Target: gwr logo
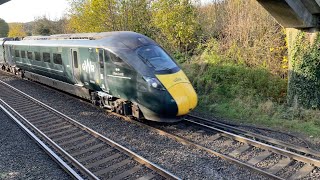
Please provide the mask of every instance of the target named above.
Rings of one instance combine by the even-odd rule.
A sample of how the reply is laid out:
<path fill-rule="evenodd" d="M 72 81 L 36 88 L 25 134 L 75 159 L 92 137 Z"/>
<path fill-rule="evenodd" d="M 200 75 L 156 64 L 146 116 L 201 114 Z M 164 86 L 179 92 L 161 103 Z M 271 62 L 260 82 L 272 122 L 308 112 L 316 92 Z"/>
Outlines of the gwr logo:
<path fill-rule="evenodd" d="M 82 65 L 83 72 L 84 71 L 88 73 L 94 72 L 95 67 L 93 63 L 88 59 L 87 60 L 86 59 Z"/>

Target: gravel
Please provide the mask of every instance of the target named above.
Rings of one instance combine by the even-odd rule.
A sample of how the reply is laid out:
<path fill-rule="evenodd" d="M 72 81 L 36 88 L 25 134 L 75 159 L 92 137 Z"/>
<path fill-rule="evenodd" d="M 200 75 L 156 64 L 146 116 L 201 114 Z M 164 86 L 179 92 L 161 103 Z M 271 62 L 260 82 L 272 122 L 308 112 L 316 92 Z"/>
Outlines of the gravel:
<path fill-rule="evenodd" d="M 289 178 L 304 165 L 303 164 L 302 162 L 293 161 L 290 165 L 279 171 L 277 174 L 281 176 L 279 177 L 285 178 L 283 179 L 287 179 Z"/>
<path fill-rule="evenodd" d="M 239 158 L 241 160 L 245 162 L 248 161 L 253 158 L 257 156 L 262 152 L 265 151 L 261 149 L 256 147 L 251 147 L 250 149 L 237 156 L 237 158 Z"/>
<path fill-rule="evenodd" d="M 0 151 L 0 179 L 60 179 L 58 180 L 70 179 L 71 177 L 64 171 L 26 134 L 10 119 L 0 110 L 0 144 L 1 142 Z"/>
<path fill-rule="evenodd" d="M 256 163 L 256 167 L 263 168 L 261 169 L 266 169 L 270 168 L 276 164 L 281 160 L 282 156 L 277 154 L 274 154 L 273 152 L 273 154 L 269 156 L 265 159 L 257 164 Z"/>
<path fill-rule="evenodd" d="M 303 178 L 300 179 L 303 180 L 308 180 L 312 179 L 316 180 L 320 179 L 320 168 L 315 168 L 309 175 Z"/>
<path fill-rule="evenodd" d="M 318 151 L 320 151 L 320 139 L 311 139 L 313 138 L 303 136 L 303 135 L 290 132 L 286 132 L 285 130 L 281 130 L 271 129 L 265 127 L 261 127 L 253 125 L 242 123 L 238 123 L 234 120 L 226 119 L 218 117 L 213 116 L 215 115 L 204 113 L 196 112 L 192 112 L 192 114 L 201 117 L 225 123 L 229 123 L 238 126 L 244 130 L 245 130 L 265 136 L 280 140 L 281 141 L 304 147 L 308 147 Z"/>
<path fill-rule="evenodd" d="M 65 114 L 70 117 L 87 126 L 107 137 L 128 148 L 149 160 L 157 164 L 183 179 L 256 179 L 269 179 L 257 173 L 228 162 L 206 152 L 184 145 L 141 126 L 126 121 L 119 117 L 113 115 L 80 99 L 62 92 L 54 90 L 45 86 L 34 83 L 14 77 L 3 75 L 0 78 L 10 84 L 35 98 Z"/>

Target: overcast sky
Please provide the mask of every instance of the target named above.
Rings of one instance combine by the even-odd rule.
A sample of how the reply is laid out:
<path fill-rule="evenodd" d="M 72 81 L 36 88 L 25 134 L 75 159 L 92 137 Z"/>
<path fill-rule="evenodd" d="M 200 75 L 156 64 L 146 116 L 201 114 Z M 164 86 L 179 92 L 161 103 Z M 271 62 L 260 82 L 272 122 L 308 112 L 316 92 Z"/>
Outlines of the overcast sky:
<path fill-rule="evenodd" d="M 66 13 L 66 10 L 69 6 L 67 0 L 12 0 L 4 4 L 0 5 L 0 18 L 4 19 L 7 23 L 14 22 L 28 22 L 32 21 L 37 17 L 45 15 L 49 18 L 53 20 L 59 19 L 64 14 Z"/>

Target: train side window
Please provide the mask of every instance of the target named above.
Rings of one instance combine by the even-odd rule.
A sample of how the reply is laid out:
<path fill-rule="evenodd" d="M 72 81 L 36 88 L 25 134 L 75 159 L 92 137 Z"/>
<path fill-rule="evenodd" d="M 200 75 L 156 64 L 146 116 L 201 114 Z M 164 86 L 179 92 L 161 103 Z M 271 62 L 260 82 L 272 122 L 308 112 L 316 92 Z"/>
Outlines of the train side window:
<path fill-rule="evenodd" d="M 102 68 L 103 70 L 104 66 L 103 55 L 103 49 L 99 49 L 99 60 L 100 68 Z"/>
<path fill-rule="evenodd" d="M 78 68 L 78 60 L 77 51 L 73 51 L 73 55 L 74 65 L 75 68 Z"/>
<path fill-rule="evenodd" d="M 35 54 L 35 60 L 37 61 L 41 61 L 41 57 L 39 52 L 34 52 Z"/>
<path fill-rule="evenodd" d="M 26 58 L 26 56 L 25 51 L 21 51 L 21 58 Z"/>
<path fill-rule="evenodd" d="M 28 51 L 27 52 L 27 56 L 29 60 L 33 60 L 33 53 Z"/>
<path fill-rule="evenodd" d="M 50 53 L 44 52 L 43 53 L 43 61 L 46 62 L 50 63 Z"/>
<path fill-rule="evenodd" d="M 20 53 L 19 50 L 15 50 L 15 57 L 19 58 L 20 57 Z"/>
<path fill-rule="evenodd" d="M 55 64 L 59 64 L 62 65 L 62 61 L 61 54 L 59 54 L 53 53 L 53 61 Z"/>

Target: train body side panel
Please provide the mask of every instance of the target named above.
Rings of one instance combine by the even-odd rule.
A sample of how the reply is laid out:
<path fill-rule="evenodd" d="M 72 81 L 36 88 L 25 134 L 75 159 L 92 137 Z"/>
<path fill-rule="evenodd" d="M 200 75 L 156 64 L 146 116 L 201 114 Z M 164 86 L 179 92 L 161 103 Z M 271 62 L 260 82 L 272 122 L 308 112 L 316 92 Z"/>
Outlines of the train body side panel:
<path fill-rule="evenodd" d="M 0 41 L 0 64 L 3 64 L 4 62 L 4 54 L 5 52 L 3 46 L 3 41 Z"/>

